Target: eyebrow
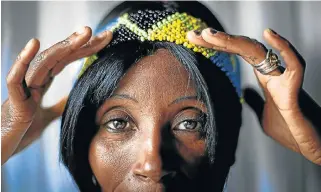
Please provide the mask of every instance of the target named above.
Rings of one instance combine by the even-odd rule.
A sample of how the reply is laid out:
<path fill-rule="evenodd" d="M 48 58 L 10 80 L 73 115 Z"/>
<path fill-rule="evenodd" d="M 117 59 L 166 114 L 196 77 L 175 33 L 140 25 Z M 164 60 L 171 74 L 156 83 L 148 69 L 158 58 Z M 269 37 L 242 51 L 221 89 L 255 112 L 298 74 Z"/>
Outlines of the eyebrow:
<path fill-rule="evenodd" d="M 185 100 L 197 100 L 197 96 L 193 95 L 194 96 L 183 96 L 178 98 L 171 102 L 168 106 L 175 104 L 176 104 Z M 110 97 L 113 98 L 128 99 L 129 99 L 137 103 L 139 102 L 134 98 L 129 95 L 125 94 L 114 94 Z"/>
<path fill-rule="evenodd" d="M 113 98 L 128 99 L 129 99 L 137 103 L 139 102 L 134 98 L 126 94 L 114 94 L 110 97 Z"/>
<path fill-rule="evenodd" d="M 183 96 L 181 97 L 180 97 L 171 102 L 168 106 L 175 104 L 176 104 L 185 100 L 197 100 L 197 96 Z"/>

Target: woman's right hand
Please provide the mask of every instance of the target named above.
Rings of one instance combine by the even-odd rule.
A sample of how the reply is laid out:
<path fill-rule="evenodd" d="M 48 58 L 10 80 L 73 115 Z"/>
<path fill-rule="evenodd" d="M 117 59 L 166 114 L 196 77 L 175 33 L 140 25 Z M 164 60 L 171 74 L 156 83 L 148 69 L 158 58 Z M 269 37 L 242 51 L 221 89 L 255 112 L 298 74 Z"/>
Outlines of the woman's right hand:
<path fill-rule="evenodd" d="M 14 154 L 22 150 L 40 136 L 45 127 L 53 120 L 61 115 L 67 99 L 63 98 L 59 103 L 49 108 L 42 108 L 41 101 L 48 88 L 56 75 L 63 70 L 66 65 L 78 59 L 94 54 L 107 45 L 112 40 L 112 33 L 106 30 L 97 36 L 92 37 L 92 31 L 89 27 L 85 27 L 81 30 L 74 33 L 66 39 L 56 44 L 42 52 L 35 58 L 36 55 L 40 47 L 40 42 L 36 39 L 31 39 L 26 46 L 21 52 L 12 66 L 7 76 L 8 98 L 2 105 L 1 109 L 2 113 L 1 118 L 1 164 L 3 164 Z M 33 65 L 29 65 L 34 58 L 35 60 Z"/>

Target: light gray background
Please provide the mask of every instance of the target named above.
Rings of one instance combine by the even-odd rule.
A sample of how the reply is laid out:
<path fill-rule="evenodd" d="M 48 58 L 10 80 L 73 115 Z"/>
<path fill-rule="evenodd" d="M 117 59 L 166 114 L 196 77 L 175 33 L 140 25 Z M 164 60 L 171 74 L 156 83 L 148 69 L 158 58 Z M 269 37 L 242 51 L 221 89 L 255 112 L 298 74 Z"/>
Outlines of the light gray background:
<path fill-rule="evenodd" d="M 308 64 L 305 74 L 304 89 L 321 105 L 321 91 L 320 87 L 321 75 L 321 2 L 204 2 L 213 10 L 228 32 L 235 34 L 245 35 L 262 41 L 262 33 L 264 29 L 270 27 L 290 40 L 303 56 Z M 321 192 L 321 168 L 307 161 L 299 155 L 284 148 L 263 134 L 254 115 L 247 105 L 244 105 L 243 121 L 237 153 L 237 161 L 231 172 L 226 191 L 249 192 Z M 2 103 L 7 97 L 7 92 L 5 84 L 5 77 L 13 61 L 28 40 L 33 37 L 39 38 L 42 50 L 63 39 L 82 26 L 87 25 L 93 28 L 99 21 L 117 2 L 2 2 L 2 29 L 1 44 L 2 52 L 1 65 L 2 71 L 1 78 L 2 82 L 1 97 Z M 2 190 L 10 192 L 17 191 L 77 191 L 71 179 L 63 166 L 58 163 L 58 145 L 60 121 L 58 120 L 50 125 L 40 139 L 23 152 L 10 159 L 2 168 Z M 62 96 L 67 95 L 71 88 L 73 80 L 80 63 L 76 62 L 68 67 L 57 77 L 45 98 L 44 105 L 48 106 L 59 100 Z M 243 63 L 242 68 L 242 85 L 247 86 L 254 86 L 258 89 L 257 82 L 250 66 Z"/>

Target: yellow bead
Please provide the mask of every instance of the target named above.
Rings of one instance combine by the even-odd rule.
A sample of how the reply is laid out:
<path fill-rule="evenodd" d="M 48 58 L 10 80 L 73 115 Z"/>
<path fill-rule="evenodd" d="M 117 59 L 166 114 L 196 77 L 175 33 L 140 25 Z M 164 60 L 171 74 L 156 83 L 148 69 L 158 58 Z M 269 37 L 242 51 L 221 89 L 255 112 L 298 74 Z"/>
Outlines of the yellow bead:
<path fill-rule="evenodd" d="M 194 46 L 193 51 L 198 52 L 199 49 L 196 47 L 195 48 Z"/>
<path fill-rule="evenodd" d="M 192 48 L 192 46 L 193 45 L 189 44 L 188 43 L 187 48 Z"/>

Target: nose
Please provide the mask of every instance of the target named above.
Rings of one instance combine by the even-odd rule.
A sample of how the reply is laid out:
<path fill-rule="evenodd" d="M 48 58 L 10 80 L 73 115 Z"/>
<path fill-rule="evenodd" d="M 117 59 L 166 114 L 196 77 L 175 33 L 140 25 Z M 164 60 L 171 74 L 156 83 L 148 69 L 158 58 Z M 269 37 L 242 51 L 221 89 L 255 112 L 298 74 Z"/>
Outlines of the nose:
<path fill-rule="evenodd" d="M 162 155 L 167 154 L 160 151 L 164 150 L 162 142 L 167 142 L 162 140 L 160 135 L 156 131 L 143 139 L 142 146 L 138 150 L 138 156 L 132 168 L 132 173 L 133 171 L 134 176 L 145 182 L 153 182 L 157 183 L 164 179 L 169 179 L 175 175 L 175 171 L 171 170 L 165 170 L 164 161 Z"/>

